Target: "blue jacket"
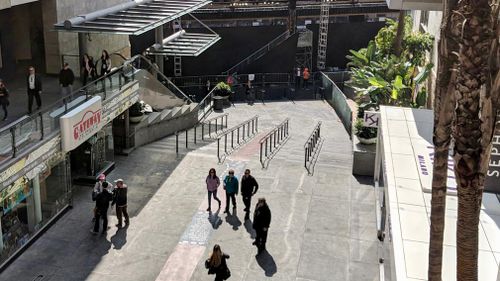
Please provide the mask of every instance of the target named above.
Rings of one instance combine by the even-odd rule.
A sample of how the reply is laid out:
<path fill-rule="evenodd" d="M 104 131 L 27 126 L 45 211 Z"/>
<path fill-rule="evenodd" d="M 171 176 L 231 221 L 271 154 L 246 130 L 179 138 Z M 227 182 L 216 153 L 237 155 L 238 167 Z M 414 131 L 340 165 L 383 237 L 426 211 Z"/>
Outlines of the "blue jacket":
<path fill-rule="evenodd" d="M 235 176 L 234 175 L 232 179 L 227 175 L 224 180 L 224 186 L 226 190 L 226 192 L 231 194 L 234 193 L 238 194 L 239 185 L 237 177 Z"/>

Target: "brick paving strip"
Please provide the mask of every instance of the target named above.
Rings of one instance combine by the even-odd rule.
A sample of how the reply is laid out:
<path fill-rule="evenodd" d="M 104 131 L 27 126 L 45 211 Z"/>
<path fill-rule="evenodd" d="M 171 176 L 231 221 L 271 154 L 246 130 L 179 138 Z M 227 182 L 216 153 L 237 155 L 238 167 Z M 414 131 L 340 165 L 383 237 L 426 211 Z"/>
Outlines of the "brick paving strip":
<path fill-rule="evenodd" d="M 233 169 L 236 176 L 241 180 L 241 176 L 245 170 L 246 165 L 245 161 L 233 161 L 227 158 L 226 168 L 223 173 L 219 173 L 221 184 L 217 191 L 217 196 L 221 201 L 221 207 L 214 213 L 208 213 L 206 210 L 208 206 L 207 198 L 205 197 L 193 218 L 182 235 L 179 243 L 168 258 L 160 273 L 155 281 L 189 281 L 195 270 L 207 247 L 208 241 L 213 231 L 222 221 L 218 214 L 226 208 L 226 193 L 223 188 L 222 182 L 229 169 Z M 212 199 L 212 205 L 217 206 L 217 202 Z M 255 139 L 248 143 L 259 142 Z M 237 158 L 243 160 L 240 154 Z M 253 145 L 252 148 L 258 146 Z"/>

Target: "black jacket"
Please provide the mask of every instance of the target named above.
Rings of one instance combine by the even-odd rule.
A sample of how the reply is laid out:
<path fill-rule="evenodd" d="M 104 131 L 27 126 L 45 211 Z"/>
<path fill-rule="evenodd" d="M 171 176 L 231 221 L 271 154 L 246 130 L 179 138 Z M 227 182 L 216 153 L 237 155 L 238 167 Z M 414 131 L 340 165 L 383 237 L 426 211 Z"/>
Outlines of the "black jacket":
<path fill-rule="evenodd" d="M 35 76 L 34 85 L 36 87 L 32 90 L 29 87 L 29 76 L 30 75 L 26 76 L 26 87 L 29 93 L 29 91 L 34 91 L 38 92 L 42 91 L 42 83 L 40 78 L 36 73 Z"/>
<path fill-rule="evenodd" d="M 96 201 L 96 206 L 98 210 L 104 213 L 106 213 L 109 207 L 109 202 L 112 201 L 113 196 L 109 191 L 105 190 L 103 192 L 97 193 L 94 192 L 92 197 L 93 201 Z"/>
<path fill-rule="evenodd" d="M 254 212 L 253 228 L 256 229 L 268 228 L 270 224 L 271 220 L 271 212 L 268 206 L 266 205 L 260 206 L 262 207 L 257 208 L 258 205 L 257 205 Z"/>
<path fill-rule="evenodd" d="M 9 102 L 8 98 L 9 96 L 9 92 L 6 87 L 2 87 L 4 88 L 0 88 L 0 104 L 7 104 L 8 106 Z"/>
<path fill-rule="evenodd" d="M 241 192 L 242 196 L 246 197 L 254 195 L 252 194 L 258 191 L 258 184 L 254 177 L 250 175 L 247 177 L 243 176 L 241 180 Z M 254 189 L 255 186 L 255 191 Z"/>
<path fill-rule="evenodd" d="M 119 207 L 127 205 L 127 188 L 125 185 L 121 188 L 116 187 L 113 192 L 113 200 L 112 205 L 116 204 Z"/>
<path fill-rule="evenodd" d="M 59 80 L 60 84 L 64 87 L 66 87 L 73 84 L 75 79 L 74 74 L 72 70 L 68 68 L 69 69 L 62 69 L 60 72 L 59 76 Z"/>
<path fill-rule="evenodd" d="M 210 264 L 210 258 L 205 261 L 205 267 L 210 270 L 208 270 L 208 274 L 215 274 L 217 278 L 218 277 L 224 277 L 224 276 L 226 273 L 228 267 L 227 266 L 227 262 L 226 260 L 230 258 L 230 256 L 224 253 L 222 253 L 221 264 L 217 267 L 211 267 Z"/>

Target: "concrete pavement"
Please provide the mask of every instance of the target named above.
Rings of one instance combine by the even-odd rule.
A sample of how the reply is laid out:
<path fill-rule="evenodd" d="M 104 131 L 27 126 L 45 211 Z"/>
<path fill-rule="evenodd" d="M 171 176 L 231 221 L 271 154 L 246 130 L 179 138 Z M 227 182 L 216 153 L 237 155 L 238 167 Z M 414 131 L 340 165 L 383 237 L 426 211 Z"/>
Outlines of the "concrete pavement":
<path fill-rule="evenodd" d="M 290 118 L 291 137 L 270 162 L 268 168 L 263 170 L 258 159 L 258 135 L 227 158 L 223 164 L 217 164 L 216 143 L 199 141 L 195 147 L 190 136 L 189 150 L 181 149 L 181 155 L 175 156 L 175 138 L 170 137 L 139 148 L 127 157 L 116 156 L 116 170 L 109 175 L 110 179 L 123 178 L 129 187 L 129 212 L 132 221 L 129 227 L 119 230 L 114 226 L 116 219 L 112 211 L 108 235 L 90 235 L 92 206 L 89 187 L 76 187 L 74 207 L 0 275 L 0 280 L 30 281 L 40 274 L 44 280 L 126 280 L 191 281 L 214 280 L 204 267 L 204 261 L 215 243 L 220 244 L 223 251 L 231 256 L 228 263 L 232 273 L 230 280 L 292 280 L 297 281 L 378 280 L 378 264 L 374 196 L 370 179 L 352 177 L 352 146 L 348 137 L 333 109 L 324 101 L 301 101 L 297 102 L 275 102 L 250 106 L 241 103 L 224 111 L 229 113 L 228 127 L 230 127 L 259 114 L 259 136 L 263 134 L 286 118 Z M 252 203 L 252 211 L 258 197 L 266 197 L 272 213 L 272 220 L 267 245 L 268 251 L 256 257 L 256 248 L 251 245 L 254 234 L 249 221 L 244 221 L 243 204 L 239 195 L 236 212 L 228 215 L 217 212 L 210 214 L 205 211 L 207 198 L 204 180 L 210 167 L 215 167 L 222 178 L 231 167 L 239 178 L 245 168 L 250 168 L 261 186 Z M 318 120 L 323 122 L 321 132 L 324 142 L 313 175 L 309 176 L 303 166 L 303 146 Z M 222 188 L 217 195 L 223 198 Z"/>

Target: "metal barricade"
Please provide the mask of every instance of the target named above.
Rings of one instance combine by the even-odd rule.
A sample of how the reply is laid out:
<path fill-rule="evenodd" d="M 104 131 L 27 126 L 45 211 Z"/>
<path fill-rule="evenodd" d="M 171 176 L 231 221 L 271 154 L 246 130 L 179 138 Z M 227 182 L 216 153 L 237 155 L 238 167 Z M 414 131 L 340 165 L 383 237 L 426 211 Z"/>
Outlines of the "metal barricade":
<path fill-rule="evenodd" d="M 305 154 L 304 162 L 304 166 L 308 172 L 310 174 L 312 173 L 311 172 L 310 168 L 314 158 L 314 156 L 317 152 L 317 145 L 321 138 L 320 134 L 321 122 L 321 120 L 315 127 L 313 131 L 306 142 L 304 146 Z"/>
<path fill-rule="evenodd" d="M 241 123 L 238 125 L 228 130 L 223 132 L 217 136 L 217 155 L 219 163 L 222 163 L 222 158 L 230 154 L 243 143 L 244 143 L 253 137 L 258 131 L 258 114 L 250 119 Z M 223 153 L 221 153 L 221 138 L 224 142 Z M 231 150 L 228 150 L 229 143 Z M 231 140 L 228 140 L 228 136 L 230 136 Z"/>
<path fill-rule="evenodd" d="M 289 138 L 289 118 L 288 118 L 278 125 L 263 137 L 259 140 L 260 148 L 260 161 L 263 169 L 265 167 L 265 162 L 271 158 L 281 145 L 285 141 Z"/>

